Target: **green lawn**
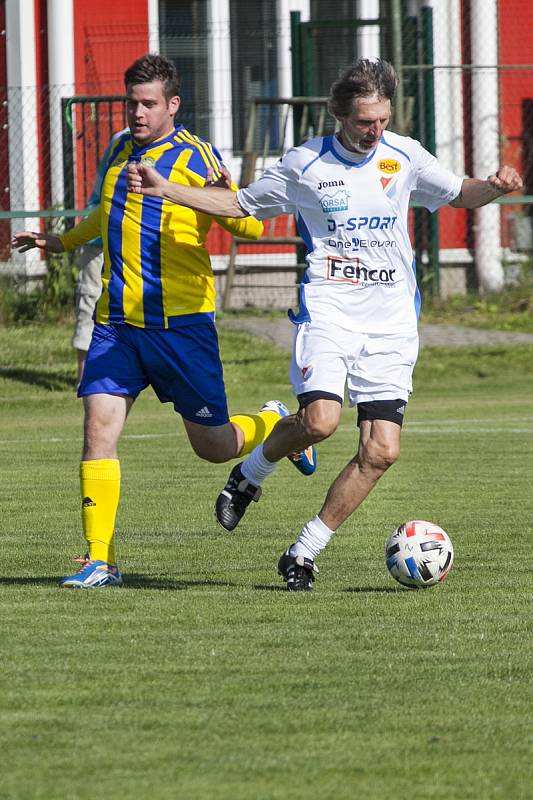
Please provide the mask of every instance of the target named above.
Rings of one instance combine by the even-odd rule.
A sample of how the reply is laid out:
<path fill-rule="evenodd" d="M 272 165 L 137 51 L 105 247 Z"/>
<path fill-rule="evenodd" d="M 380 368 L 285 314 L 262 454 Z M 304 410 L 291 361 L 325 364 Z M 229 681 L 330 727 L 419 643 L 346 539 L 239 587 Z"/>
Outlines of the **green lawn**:
<path fill-rule="evenodd" d="M 275 572 L 278 556 L 320 506 L 328 484 L 357 447 L 353 412 L 346 410 L 338 434 L 319 448 L 319 472 L 305 480 L 286 461 L 265 486 L 264 497 L 232 535 L 215 524 L 211 506 L 230 468 L 203 463 L 192 454 L 175 413 L 147 391 L 133 409 L 121 444 L 122 500 L 116 525 L 125 587 L 88 593 L 57 589 L 56 580 L 71 569 L 70 557 L 84 550 L 79 530 L 78 462 L 81 442 L 81 405 L 74 397 L 74 362 L 67 326 L 0 329 L 0 505 L 2 512 L 0 727 L 0 799 L 9 800 L 107 797 L 111 800 L 353 800 L 424 799 L 529 800 L 533 795 L 533 732 L 531 568 L 533 421 L 533 347 L 423 351 L 415 375 L 415 391 L 404 426 L 402 458 L 355 516 L 344 525 L 319 560 L 320 574 L 313 595 L 289 595 Z M 385 573 L 383 542 L 398 524 L 412 518 L 430 519 L 447 529 L 454 543 L 457 563 L 444 584 L 420 593 L 401 588 Z M 247 336 L 225 333 L 221 338 L 231 410 L 252 410 L 274 397 L 294 406 L 287 380 L 288 355 Z"/>

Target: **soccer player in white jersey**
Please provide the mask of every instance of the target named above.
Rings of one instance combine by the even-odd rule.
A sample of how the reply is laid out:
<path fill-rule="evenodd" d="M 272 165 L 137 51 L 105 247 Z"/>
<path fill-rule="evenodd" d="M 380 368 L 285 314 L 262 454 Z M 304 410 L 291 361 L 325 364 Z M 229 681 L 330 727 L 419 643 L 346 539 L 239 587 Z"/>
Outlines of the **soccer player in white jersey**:
<path fill-rule="evenodd" d="M 415 140 L 388 131 L 392 102 L 398 83 L 394 68 L 386 61 L 361 59 L 343 72 L 330 91 L 329 110 L 338 122 L 338 132 L 332 136 L 318 137 L 290 150 L 256 182 L 235 194 L 223 189 L 195 189 L 171 184 L 150 167 L 131 165 L 128 189 L 173 201 L 211 214 L 265 218 L 293 212 L 307 248 L 307 267 L 301 288 L 299 311 L 289 315 L 296 326 L 290 376 L 299 407 L 297 414 L 283 418 L 267 439 L 233 470 L 216 504 L 217 519 L 229 531 L 237 525 L 251 500 L 258 500 L 261 484 L 284 456 L 330 437 L 339 423 L 346 388 L 350 406 L 357 406 L 359 433 L 357 452 L 332 483 L 319 513 L 304 525 L 295 543 L 279 559 L 278 570 L 291 591 L 311 591 L 317 570 L 315 559 L 341 524 L 358 508 L 383 474 L 399 457 L 401 428 L 412 385 L 412 375 L 418 352 L 417 320 L 420 302 L 408 229 L 408 206 L 411 198 L 433 211 L 447 204 L 457 208 L 475 208 L 522 187 L 521 178 L 513 168 L 504 166 L 485 180 L 458 177 L 445 168 Z"/>

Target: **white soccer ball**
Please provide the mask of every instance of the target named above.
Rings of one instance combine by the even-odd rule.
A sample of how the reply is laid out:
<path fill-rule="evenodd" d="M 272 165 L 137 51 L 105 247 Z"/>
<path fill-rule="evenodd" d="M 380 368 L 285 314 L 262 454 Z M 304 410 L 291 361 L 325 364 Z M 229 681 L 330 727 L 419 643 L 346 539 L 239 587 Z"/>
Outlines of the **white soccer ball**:
<path fill-rule="evenodd" d="M 425 588 L 443 581 L 453 565 L 454 555 L 453 545 L 447 533 L 439 526 L 425 520 L 412 520 L 396 528 L 387 541 L 385 547 L 385 555 L 386 565 L 390 575 L 402 585 L 413 588 Z"/>

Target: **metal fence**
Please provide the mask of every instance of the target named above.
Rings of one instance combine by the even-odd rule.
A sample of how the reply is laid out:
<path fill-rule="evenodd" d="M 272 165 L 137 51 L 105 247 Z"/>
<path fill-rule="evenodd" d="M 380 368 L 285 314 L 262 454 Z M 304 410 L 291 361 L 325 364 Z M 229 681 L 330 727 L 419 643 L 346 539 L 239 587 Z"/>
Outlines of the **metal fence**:
<path fill-rule="evenodd" d="M 443 209 L 433 216 L 415 209 L 412 213 L 412 232 L 423 286 L 447 295 L 469 291 L 488 292 L 531 277 L 533 169 L 533 45 L 529 64 L 514 64 L 513 36 L 518 23 L 501 12 L 497 27 L 490 18 L 477 20 L 477 38 L 468 19 L 459 30 L 448 10 L 458 2 L 434 3 L 434 11 L 415 3 L 402 4 L 406 9 L 418 8 L 418 13 L 398 19 L 399 2 L 373 4 L 381 15 L 363 20 L 356 17 L 363 4 L 350 0 L 339 0 L 332 20 L 331 3 L 310 0 L 311 21 L 303 23 L 292 16 L 290 25 L 276 18 L 274 3 L 232 0 L 229 28 L 212 26 L 201 14 L 196 21 L 197 30 L 185 30 L 184 15 L 169 15 L 173 3 L 161 3 L 161 51 L 178 61 L 183 74 L 184 98 L 179 120 L 222 150 L 235 178 L 246 182 L 285 148 L 317 132 L 335 130 L 323 100 L 341 67 L 375 49 L 395 63 L 402 79 L 391 128 L 418 139 L 455 173 L 486 178 L 501 162 L 515 165 L 525 178 L 525 197 L 508 199 L 476 212 Z M 111 133 L 124 127 L 122 96 L 90 91 L 73 96 L 73 87 L 57 86 L 38 91 L 34 87 L 0 88 L 0 146 L 5 154 L 0 165 L 0 270 L 18 270 L 31 277 L 41 274 L 47 265 L 40 254 L 12 255 L 8 244 L 14 231 L 39 226 L 58 230 L 74 221 L 88 199 L 96 166 Z M 227 306 L 284 304 L 282 284 L 293 297 L 297 266 L 302 256 L 294 249 L 265 247 L 237 248 L 233 298 Z M 221 239 L 212 252 L 222 293 L 232 242 Z M 308 102 L 295 112 L 275 99 L 289 96 L 291 88 Z M 497 66 L 475 49 L 488 44 L 504 63 Z M 533 6 L 524 2 L 522 18 L 524 29 L 533 25 Z M 105 30 L 97 38 L 101 50 L 105 49 Z M 221 69 L 220 52 L 228 56 Z"/>

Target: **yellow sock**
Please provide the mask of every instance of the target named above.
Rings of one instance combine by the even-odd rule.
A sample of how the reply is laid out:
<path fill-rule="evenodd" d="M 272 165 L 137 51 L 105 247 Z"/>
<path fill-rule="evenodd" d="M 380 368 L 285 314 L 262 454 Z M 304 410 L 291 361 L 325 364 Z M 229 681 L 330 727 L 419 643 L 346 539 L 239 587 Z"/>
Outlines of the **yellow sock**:
<path fill-rule="evenodd" d="M 241 414 L 230 417 L 230 422 L 237 426 L 243 431 L 244 437 L 244 444 L 238 456 L 248 455 L 259 444 L 264 441 L 281 418 L 276 412 L 269 410 L 265 410 L 253 415 L 249 415 Z"/>
<path fill-rule="evenodd" d="M 88 545 L 91 560 L 102 560 L 112 565 L 116 564 L 115 550 L 113 541 L 115 520 L 120 494 L 120 465 L 117 459 L 103 459 L 102 460 L 82 461 L 80 465 L 80 480 L 82 503 L 82 522 L 84 534 Z"/>

